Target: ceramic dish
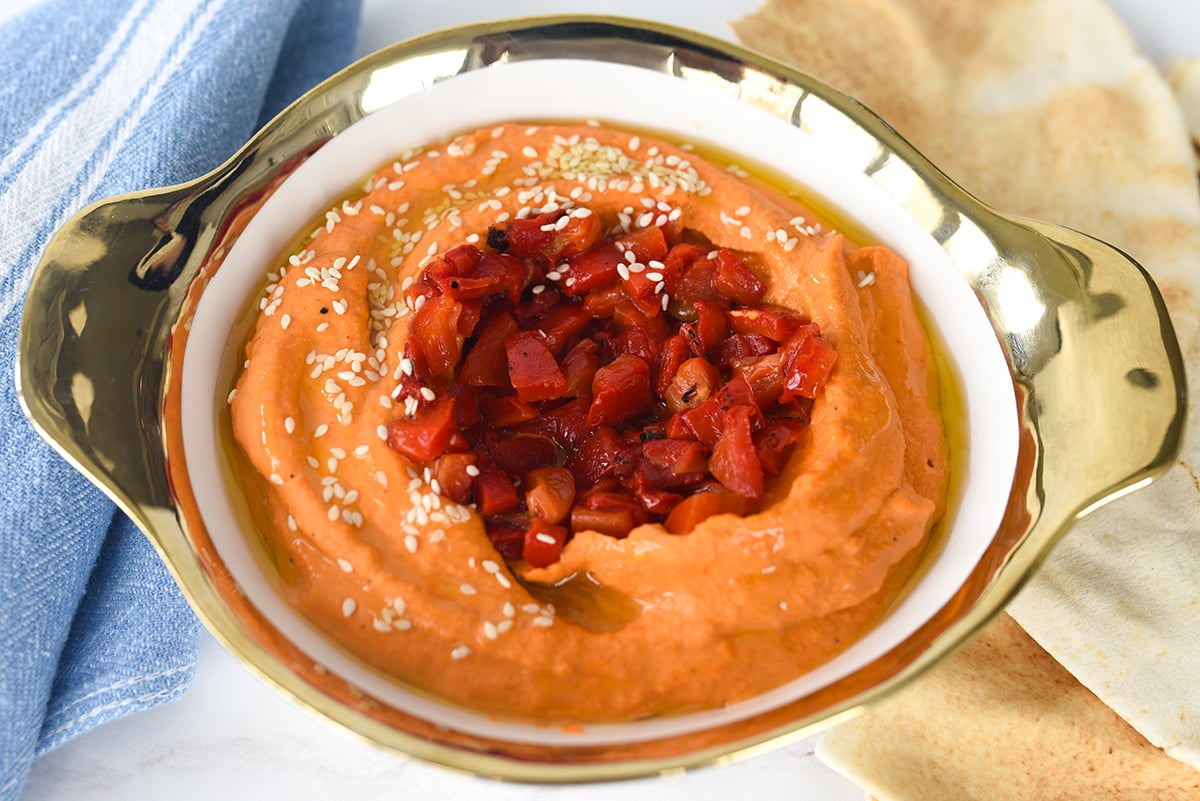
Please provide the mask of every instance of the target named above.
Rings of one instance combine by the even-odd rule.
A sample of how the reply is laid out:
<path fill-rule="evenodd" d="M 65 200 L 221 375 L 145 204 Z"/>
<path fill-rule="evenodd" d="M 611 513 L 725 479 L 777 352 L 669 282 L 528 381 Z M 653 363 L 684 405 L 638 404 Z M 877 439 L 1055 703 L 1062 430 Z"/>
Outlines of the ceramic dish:
<path fill-rule="evenodd" d="M 1002 216 L 971 199 L 861 106 L 808 76 L 716 40 L 658 25 L 601 18 L 545 18 L 454 29 L 398 45 L 362 60 L 298 100 L 220 169 L 190 184 L 107 201 L 84 211 L 55 236 L 32 283 L 22 330 L 19 389 L 37 427 L 133 517 L 157 545 L 198 613 L 226 646 L 292 698 L 375 744 L 472 772 L 522 780 L 568 781 L 615 778 L 703 764 L 799 736 L 888 693 L 944 655 L 999 610 L 1071 522 L 1109 497 L 1144 483 L 1171 463 L 1179 444 L 1184 392 L 1179 351 L 1158 292 L 1138 266 L 1112 248 L 1068 229 Z M 899 606 L 861 641 L 821 667 L 766 695 L 714 711 L 564 731 L 539 721 L 501 719 L 452 706 L 382 677 L 339 651 L 281 600 L 253 555 L 227 482 L 218 426 L 231 369 L 230 330 L 300 221 L 313 218 L 346 192 L 348 182 L 409 146 L 426 144 L 483 124 L 550 118 L 630 125 L 744 154 L 806 188 L 839 216 L 906 256 L 935 339 L 964 395 L 961 441 L 944 544 Z M 1113 425 L 1139 428 L 1142 450 L 1114 452 L 1096 432 Z M 1109 318 L 1084 313 L 1100 294 L 1122 299 Z M 1099 395 L 1115 400 L 1096 411 L 1075 401 Z"/>

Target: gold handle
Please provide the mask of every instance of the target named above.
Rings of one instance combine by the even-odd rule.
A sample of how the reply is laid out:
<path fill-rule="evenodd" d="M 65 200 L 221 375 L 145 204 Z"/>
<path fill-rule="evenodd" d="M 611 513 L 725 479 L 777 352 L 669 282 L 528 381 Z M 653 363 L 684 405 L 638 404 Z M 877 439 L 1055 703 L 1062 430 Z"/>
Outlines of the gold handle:
<path fill-rule="evenodd" d="M 1043 461 L 1042 484 L 1059 508 L 1044 511 L 1059 511 L 1073 519 L 1146 482 L 1172 465 L 1181 445 L 1186 406 L 1186 381 L 1182 354 L 1162 296 L 1147 272 L 1123 251 L 1077 231 L 1048 223 L 1023 219 L 1013 222 L 1042 236 L 1026 252 L 1027 263 L 1015 265 L 1043 310 L 1035 328 L 1027 332 L 1008 326 L 1009 350 L 1021 355 L 1016 366 L 1032 387 L 1031 414 L 1036 415 Z M 993 295 L 1006 292 L 1004 283 L 986 287 Z M 1018 280 L 1007 274 L 1000 281 Z"/>
<path fill-rule="evenodd" d="M 167 341 L 183 290 L 176 286 L 202 229 L 192 209 L 201 187 L 195 184 L 110 200 L 89 207 L 70 220 L 49 243 L 29 289 L 20 334 L 18 365 L 20 399 L 33 423 L 64 456 L 79 467 L 127 512 L 170 503 L 163 466 L 159 406 Z M 142 458 L 128 458 L 132 449 Z"/>

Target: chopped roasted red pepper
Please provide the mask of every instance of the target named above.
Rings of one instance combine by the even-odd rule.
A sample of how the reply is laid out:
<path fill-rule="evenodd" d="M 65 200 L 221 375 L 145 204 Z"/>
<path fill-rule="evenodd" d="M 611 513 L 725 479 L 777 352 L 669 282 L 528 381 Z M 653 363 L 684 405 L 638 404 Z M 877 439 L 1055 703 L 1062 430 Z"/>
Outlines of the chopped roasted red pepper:
<path fill-rule="evenodd" d="M 420 344 L 428 369 L 436 376 L 448 381 L 453 377 L 453 372 L 461 357 L 464 338 L 458 331 L 458 320 L 463 306 L 447 295 L 434 295 L 427 298 L 414 316 L 412 324 L 412 335 Z"/>
<path fill-rule="evenodd" d="M 565 526 L 553 524 L 534 517 L 525 532 L 522 553 L 524 560 L 534 567 L 545 567 L 557 561 L 567 540 L 568 530 Z"/>
<path fill-rule="evenodd" d="M 490 431 L 484 438 L 485 447 L 499 465 L 505 469 L 510 476 L 517 477 L 522 476 L 534 469 L 555 464 L 558 459 L 558 450 L 553 441 L 542 435 L 522 434 L 503 437 Z"/>
<path fill-rule="evenodd" d="M 394 420 L 388 427 L 388 442 L 391 447 L 413 461 L 431 461 L 445 452 L 456 430 L 454 415 L 454 404 L 449 396 L 441 396 L 431 405 L 419 410 L 415 416 Z"/>
<path fill-rule="evenodd" d="M 536 418 L 540 413 L 537 407 L 522 400 L 517 395 L 503 395 L 501 396 L 486 396 L 478 399 L 478 408 L 483 420 L 492 426 L 503 427 L 511 427 Z"/>
<path fill-rule="evenodd" d="M 763 489 L 763 469 L 756 452 L 751 430 L 751 420 L 754 410 L 747 406 L 734 406 L 727 411 L 721 433 L 712 451 L 710 469 L 714 477 L 730 491 L 757 502 L 761 500 Z"/>
<path fill-rule="evenodd" d="M 692 494 L 674 507 L 664 522 L 664 526 L 671 534 L 685 534 L 691 531 L 701 522 L 709 517 L 719 514 L 743 514 L 746 507 L 745 499 L 733 493 L 721 490 L 710 490 Z"/>
<path fill-rule="evenodd" d="M 618 267 L 625 262 L 620 251 L 612 242 L 604 242 L 591 249 L 573 257 L 569 260 L 566 274 L 573 279 L 570 286 L 563 286 L 563 292 L 569 296 L 574 297 L 615 285 L 620 279 Z"/>
<path fill-rule="evenodd" d="M 615 240 L 616 246 L 622 251 L 629 251 L 633 253 L 636 262 L 649 266 L 650 261 L 660 261 L 665 258 L 668 252 L 668 245 L 663 231 L 657 226 L 646 226 L 622 235 Z"/>
<path fill-rule="evenodd" d="M 692 440 L 663 438 L 646 441 L 642 446 L 645 460 L 654 466 L 668 470 L 672 474 L 676 476 L 704 472 L 709 468 L 706 451 L 699 443 Z"/>
<path fill-rule="evenodd" d="M 710 355 L 714 364 L 723 369 L 727 369 L 737 360 L 773 354 L 776 350 L 776 345 L 774 341 L 760 334 L 744 333 L 735 333 L 723 339 L 711 350 Z"/>
<path fill-rule="evenodd" d="M 497 550 L 498 554 L 508 561 L 517 561 L 522 558 L 525 535 L 527 523 L 504 517 L 494 516 L 486 519 L 486 533 L 493 546 Z"/>
<path fill-rule="evenodd" d="M 720 294 L 732 302 L 742 305 L 750 305 L 759 302 L 765 293 L 766 288 L 764 284 L 735 252 L 726 249 L 719 249 L 716 255 L 717 269 L 715 279 L 715 287 Z"/>
<path fill-rule="evenodd" d="M 628 475 L 633 471 L 633 460 L 626 445 L 614 429 L 607 426 L 600 426 L 584 439 L 577 450 L 568 460 L 567 465 L 575 475 L 577 486 L 590 487 L 595 485 L 606 478 Z"/>
<path fill-rule="evenodd" d="M 571 529 L 576 532 L 585 531 L 593 531 L 619 539 L 625 538 L 636 525 L 634 517 L 630 512 L 622 510 L 608 510 L 592 509 L 582 506 L 574 506 L 570 515 Z"/>
<path fill-rule="evenodd" d="M 618 425 L 644 414 L 650 407 L 652 396 L 650 385 L 650 368 L 645 360 L 632 354 L 622 353 L 613 362 L 598 369 L 593 380 L 592 389 L 593 400 L 588 415 L 588 424 L 592 426 Z"/>
<path fill-rule="evenodd" d="M 545 467 L 532 470 L 525 477 L 525 499 L 528 512 L 534 517 L 550 523 L 559 523 L 568 518 L 576 496 L 574 476 L 568 469 L 557 467 Z"/>
<path fill-rule="evenodd" d="M 836 361 L 836 351 L 819 333 L 819 328 L 814 324 L 810 323 L 801 326 L 782 348 L 785 355 L 785 377 L 781 399 L 788 400 L 797 397 L 814 399 L 827 380 Z"/>
<path fill-rule="evenodd" d="M 475 480 L 475 503 L 480 513 L 486 517 L 502 514 L 518 508 L 520 501 L 520 497 L 512 480 L 500 467 L 489 461 L 481 460 L 478 466 L 479 473 Z"/>
<path fill-rule="evenodd" d="M 463 249 L 458 248 L 433 264 L 441 268 L 431 276 L 443 293 L 458 300 L 483 299 L 501 292 L 514 304 L 519 301 L 526 279 L 526 268 L 519 259 L 510 254 L 483 254 L 478 250 L 479 257 L 474 263 L 460 256 L 452 264 L 449 260 L 450 255 Z"/>
<path fill-rule="evenodd" d="M 764 496 L 766 477 L 779 474 L 805 433 L 810 409 L 833 369 L 837 351 L 801 313 L 762 303 L 767 286 L 735 251 L 685 241 L 680 215 L 660 204 L 652 210 L 654 223 L 603 241 L 598 217 L 580 208 L 536 214 L 488 230 L 488 248 L 462 244 L 431 260 L 424 273 L 406 288 L 406 301 L 416 310 L 392 397 L 402 402 L 404 414 L 388 426 L 388 444 L 411 460 L 432 464 L 442 494 L 460 504 L 474 503 L 497 550 L 504 558 L 542 567 L 555 562 L 574 533 L 587 530 L 619 538 L 646 522 L 661 522 L 671 533 L 684 534 L 712 514 L 752 512 Z"/>
<path fill-rule="evenodd" d="M 510 335 L 505 341 L 509 378 L 521 399 L 527 402 L 542 401 L 562 397 L 566 390 L 566 381 L 544 336 L 535 331 L 526 331 Z"/>
<path fill-rule="evenodd" d="M 751 409 L 751 418 L 756 426 L 761 423 L 763 418 L 758 408 L 751 388 L 742 376 L 736 375 L 716 390 L 707 400 L 695 407 L 679 413 L 671 420 L 679 420 L 682 426 L 670 434 L 678 437 L 681 430 L 708 447 L 714 447 L 724 428 L 726 420 L 726 412 L 736 406 L 745 406 Z"/>
<path fill-rule="evenodd" d="M 742 376 L 748 383 L 760 408 L 772 408 L 778 404 L 783 390 L 784 374 L 783 354 L 775 352 L 763 356 L 732 360 L 730 367 L 732 372 Z"/>
<path fill-rule="evenodd" d="M 544 336 L 547 347 L 556 356 L 561 353 L 572 340 L 587 328 L 592 323 L 592 316 L 579 305 L 572 303 L 563 303 L 552 309 L 537 322 L 536 327 Z"/>
<path fill-rule="evenodd" d="M 727 336 L 728 330 L 723 307 L 710 301 L 697 301 L 694 305 L 695 321 L 681 326 L 681 332 L 687 336 L 692 347 L 695 356 L 704 356 L 722 340 Z"/>
<path fill-rule="evenodd" d="M 629 298 L 622 284 L 618 283 L 611 286 L 596 289 L 587 293 L 583 298 L 583 307 L 592 317 L 597 319 L 613 317 L 619 305 L 628 302 Z"/>
<path fill-rule="evenodd" d="M 490 319 L 480 331 L 476 343 L 465 353 L 459 373 L 459 379 L 462 383 L 473 386 L 511 387 L 506 360 L 506 339 L 518 332 L 518 327 L 511 314 L 503 310 Z"/>
<path fill-rule="evenodd" d="M 478 457 L 475 453 L 444 453 L 436 460 L 435 473 L 442 494 L 460 504 L 470 503 L 475 483 L 470 469 L 476 464 Z"/>
<path fill-rule="evenodd" d="M 727 301 L 715 288 L 717 266 L 715 257 L 710 259 L 707 254 L 688 261 L 681 272 L 678 286 L 672 295 L 669 310 L 674 316 L 683 321 L 695 320 L 695 303 L 700 302 L 709 302 L 728 305 Z"/>
<path fill-rule="evenodd" d="M 806 425 L 794 420 L 781 419 L 768 422 L 763 429 L 754 436 L 755 450 L 764 473 L 768 475 L 776 475 L 781 472 L 794 445 L 803 438 Z"/>
<path fill-rule="evenodd" d="M 742 334 L 755 334 L 767 337 L 776 342 L 784 342 L 792 336 L 803 320 L 782 308 L 765 306 L 748 308 L 732 308 L 725 314 L 731 331 Z"/>
<path fill-rule="evenodd" d="M 520 433 L 536 434 L 551 438 L 565 451 L 574 451 L 588 434 L 587 415 L 590 404 L 590 396 L 583 396 L 571 400 L 559 406 L 543 410 L 539 416 L 518 427 Z"/>
<path fill-rule="evenodd" d="M 578 397 L 582 395 L 590 395 L 592 383 L 596 372 L 600 366 L 599 347 L 594 340 L 584 339 L 575 345 L 562 359 L 560 365 L 567 384 L 563 397 Z"/>
<path fill-rule="evenodd" d="M 551 229 L 546 229 L 548 215 L 544 217 L 540 216 L 512 220 L 502 229 L 493 228 L 489 233 L 489 243 L 494 242 L 499 245 L 498 249 L 505 253 L 520 257 L 531 257 L 543 254 L 554 239 L 553 222 L 550 220 Z"/>
<path fill-rule="evenodd" d="M 673 413 L 698 406 L 708 400 L 712 393 L 720 385 L 720 375 L 716 367 L 703 358 L 693 357 L 687 359 L 681 364 L 665 390 L 661 395 L 669 410 Z"/>
<path fill-rule="evenodd" d="M 500 233 L 488 235 L 490 242 L 493 238 L 503 245 L 504 252 L 520 257 L 532 257 L 541 256 L 553 263 L 584 253 L 599 239 L 601 232 L 599 220 L 586 209 L 571 212 L 559 211 L 513 220 Z"/>

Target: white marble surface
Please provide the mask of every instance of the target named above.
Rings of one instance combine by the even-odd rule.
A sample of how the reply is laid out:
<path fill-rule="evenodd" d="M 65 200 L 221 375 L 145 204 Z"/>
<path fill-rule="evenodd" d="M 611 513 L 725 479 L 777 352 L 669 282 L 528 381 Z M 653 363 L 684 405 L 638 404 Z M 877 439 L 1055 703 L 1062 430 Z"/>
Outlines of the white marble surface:
<path fill-rule="evenodd" d="M 803 801 L 862 801 L 863 792 L 821 764 L 812 754 L 813 738 L 730 765 L 706 769 L 676 777 L 591 786 L 542 787 L 502 784 L 466 777 L 376 751 L 327 726 L 280 697 L 205 635 L 195 685 L 183 698 L 140 715 L 110 723 L 39 759 L 33 766 L 21 801 L 193 799 L 252 798 L 297 801 L 336 799 L 436 798 L 440 801 L 527 799 L 562 801 L 638 800 L 685 797 L 692 801 L 750 796 Z M 571 11 L 623 14 L 685 24 L 717 35 L 730 36 L 725 22 L 755 8 L 759 0 L 693 0 L 687 3 L 652 0 L 560 1 L 509 0 L 501 6 L 476 0 L 365 0 L 362 54 L 412 35 L 457 23 L 493 17 Z M 1149 54 L 1159 64 L 1174 56 L 1200 56 L 1200 3 L 1195 0 L 1111 0 Z M 18 8 L 34 0 L 11 0 Z M 0 17 L 15 10 L 11 4 Z"/>

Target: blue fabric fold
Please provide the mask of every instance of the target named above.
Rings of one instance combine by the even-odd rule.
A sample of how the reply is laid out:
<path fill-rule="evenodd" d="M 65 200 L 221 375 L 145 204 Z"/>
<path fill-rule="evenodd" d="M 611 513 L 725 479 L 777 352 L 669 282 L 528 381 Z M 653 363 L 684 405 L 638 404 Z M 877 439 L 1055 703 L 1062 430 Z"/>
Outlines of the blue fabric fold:
<path fill-rule="evenodd" d="M 84 205 L 111 195 L 189 180 L 221 164 L 264 123 L 304 91 L 348 63 L 353 56 L 360 13 L 358 0 L 47 0 L 0 25 L 0 229 L 0 482 L 0 720 L 0 801 L 17 798 L 33 758 L 106 721 L 156 705 L 187 690 L 198 654 L 198 623 L 150 543 L 108 499 L 43 443 L 19 411 L 14 374 L 17 336 L 25 291 L 40 255 L 55 230 Z"/>

